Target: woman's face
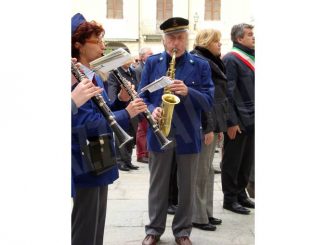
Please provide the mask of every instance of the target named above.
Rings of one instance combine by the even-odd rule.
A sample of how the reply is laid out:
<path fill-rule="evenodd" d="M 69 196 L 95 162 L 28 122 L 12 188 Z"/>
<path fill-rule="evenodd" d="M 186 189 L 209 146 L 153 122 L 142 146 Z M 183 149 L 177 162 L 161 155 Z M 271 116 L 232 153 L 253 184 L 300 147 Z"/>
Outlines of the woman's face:
<path fill-rule="evenodd" d="M 86 39 L 86 40 L 85 44 L 81 44 L 78 46 L 80 55 L 80 60 L 84 60 L 88 62 L 89 63 L 98 58 L 103 56 L 105 50 L 105 46 L 103 38 L 103 35 L 97 36 L 94 33 L 90 38 Z"/>
<path fill-rule="evenodd" d="M 209 44 L 207 48 L 213 55 L 218 56 L 221 54 L 221 47 L 222 43 L 221 45 L 220 41 L 215 41 Z"/>

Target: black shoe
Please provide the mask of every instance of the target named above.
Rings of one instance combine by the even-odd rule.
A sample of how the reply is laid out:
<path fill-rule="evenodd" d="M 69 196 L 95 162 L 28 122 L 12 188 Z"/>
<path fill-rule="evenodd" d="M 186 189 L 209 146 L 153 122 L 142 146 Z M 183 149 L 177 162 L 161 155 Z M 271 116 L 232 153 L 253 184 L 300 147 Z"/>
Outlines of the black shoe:
<path fill-rule="evenodd" d="M 209 217 L 209 223 L 213 225 L 220 225 L 222 222 L 222 220 L 217 218 L 211 217 Z"/>
<path fill-rule="evenodd" d="M 177 207 L 177 205 L 172 205 L 174 204 L 170 205 L 169 204 L 167 211 L 168 214 L 173 214 L 171 215 L 175 214 Z"/>
<path fill-rule="evenodd" d="M 216 230 L 216 226 L 211 224 L 211 223 L 206 224 L 192 223 L 193 225 L 193 227 L 203 230 L 210 231 L 214 231 Z"/>
<path fill-rule="evenodd" d="M 214 174 L 220 174 L 221 172 L 221 170 L 214 169 Z"/>
<path fill-rule="evenodd" d="M 130 169 L 135 170 L 137 170 L 139 167 L 132 164 L 133 163 L 129 163 L 125 165 Z"/>
<path fill-rule="evenodd" d="M 237 213 L 242 214 L 246 214 L 247 216 L 250 212 L 251 211 L 247 209 L 241 205 L 237 202 L 234 202 L 229 204 L 225 203 L 223 204 L 223 208 L 231 211 Z"/>
<path fill-rule="evenodd" d="M 118 166 L 119 170 L 124 171 L 130 171 L 129 167 L 125 164 L 118 164 Z"/>
<path fill-rule="evenodd" d="M 250 208 L 254 209 L 255 207 L 255 202 L 253 201 L 248 198 L 240 201 L 238 202 L 244 207 Z"/>

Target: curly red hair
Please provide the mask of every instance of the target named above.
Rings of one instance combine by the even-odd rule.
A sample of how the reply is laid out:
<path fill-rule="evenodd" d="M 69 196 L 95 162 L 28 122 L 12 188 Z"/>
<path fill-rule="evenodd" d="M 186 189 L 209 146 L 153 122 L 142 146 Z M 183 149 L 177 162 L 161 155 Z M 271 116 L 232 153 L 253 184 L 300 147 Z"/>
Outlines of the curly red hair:
<path fill-rule="evenodd" d="M 94 21 L 88 22 L 86 21 L 79 25 L 75 32 L 73 33 L 71 41 L 71 54 L 73 58 L 77 58 L 78 61 L 79 59 L 79 49 L 78 49 L 74 47 L 76 42 L 78 42 L 82 44 L 85 44 L 86 40 L 92 36 L 94 34 L 98 37 L 105 33 L 104 29 L 101 25 Z"/>

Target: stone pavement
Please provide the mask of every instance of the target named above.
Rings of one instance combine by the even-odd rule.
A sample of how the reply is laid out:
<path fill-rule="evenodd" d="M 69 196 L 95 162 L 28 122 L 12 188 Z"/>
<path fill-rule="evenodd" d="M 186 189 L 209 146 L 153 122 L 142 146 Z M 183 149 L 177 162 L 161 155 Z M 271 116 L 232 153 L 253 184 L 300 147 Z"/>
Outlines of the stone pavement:
<path fill-rule="evenodd" d="M 108 205 L 104 241 L 104 245 L 141 245 L 142 241 L 145 236 L 144 226 L 148 223 L 148 201 L 149 175 L 148 164 L 140 163 L 136 161 L 135 155 L 133 155 L 133 164 L 139 166 L 139 170 L 132 170 L 128 172 L 120 171 L 120 178 L 113 184 L 109 186 L 108 197 Z M 222 208 L 223 200 L 223 195 L 221 187 L 221 174 L 215 174 L 214 197 L 214 217 L 223 219 L 222 225 L 218 226 L 216 231 L 205 231 L 193 228 L 190 237 L 194 245 L 253 245 L 255 238 L 254 222 L 255 216 L 255 210 L 251 209 L 251 215 L 242 215 L 231 212 Z M 165 233 L 161 237 L 159 244 L 175 244 L 171 228 L 172 220 L 173 216 L 168 214 Z M 215 153 L 214 166 L 218 166 L 220 159 L 220 153 Z"/>

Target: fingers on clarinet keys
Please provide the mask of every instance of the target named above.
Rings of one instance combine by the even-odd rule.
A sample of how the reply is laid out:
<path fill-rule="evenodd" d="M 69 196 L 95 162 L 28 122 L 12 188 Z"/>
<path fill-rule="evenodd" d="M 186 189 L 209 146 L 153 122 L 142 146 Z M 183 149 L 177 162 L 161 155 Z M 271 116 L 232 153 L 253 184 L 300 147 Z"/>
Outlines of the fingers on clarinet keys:
<path fill-rule="evenodd" d="M 126 108 L 127 111 L 130 117 L 131 118 L 135 117 L 138 113 L 136 106 L 134 103 L 129 103 L 127 107 Z"/>
<path fill-rule="evenodd" d="M 144 112 L 146 109 L 147 108 L 145 103 L 139 99 L 137 99 L 135 100 L 130 102 L 127 107 L 126 110 L 128 111 L 130 118 L 132 118 L 136 116 L 140 113 Z"/>
<path fill-rule="evenodd" d="M 143 112 L 147 109 L 147 105 L 144 103 L 142 99 L 138 98 L 137 97 L 134 101 L 136 109 L 139 113 Z"/>
<path fill-rule="evenodd" d="M 127 102 L 128 101 L 132 98 L 130 96 L 123 88 L 118 95 L 118 99 L 121 101 Z"/>
<path fill-rule="evenodd" d="M 152 114 L 153 118 L 156 122 L 156 124 L 159 120 L 160 122 L 162 109 L 159 107 L 158 107 L 156 108 L 155 109 Z"/>

